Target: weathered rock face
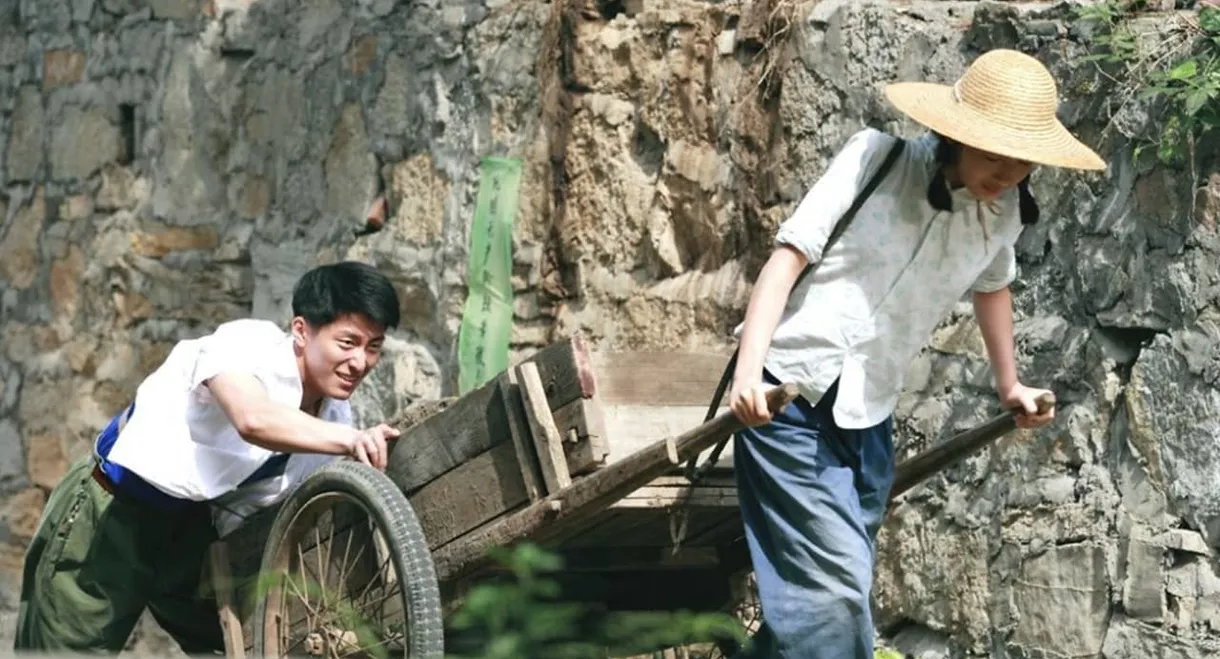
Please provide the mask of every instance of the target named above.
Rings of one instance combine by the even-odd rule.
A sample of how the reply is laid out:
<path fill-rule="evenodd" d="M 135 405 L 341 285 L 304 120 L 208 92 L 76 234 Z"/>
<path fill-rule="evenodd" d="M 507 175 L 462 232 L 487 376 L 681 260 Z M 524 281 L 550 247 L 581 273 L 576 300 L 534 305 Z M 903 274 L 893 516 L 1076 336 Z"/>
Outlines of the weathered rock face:
<path fill-rule="evenodd" d="M 1029 384 L 1054 388 L 1061 402 L 1053 427 L 1003 442 L 910 493 L 896 506 L 880 538 L 876 600 L 882 630 L 923 657 L 1202 657 L 1220 654 L 1220 393 L 1220 237 L 1220 174 L 1213 159 L 1200 180 L 1129 156 L 1147 117 L 1136 105 L 1108 123 L 1108 79 L 1081 56 L 1090 30 L 1063 5 L 957 2 L 607 2 L 183 0 L 36 3 L 0 2 L 0 609 L 15 606 L 21 557 L 50 488 L 177 340 L 202 334 L 217 322 L 246 314 L 286 321 L 292 282 L 309 266 L 347 256 L 385 268 L 400 290 L 405 322 L 357 404 L 365 420 L 391 414 L 410 401 L 450 392 L 480 156 L 504 154 L 525 162 L 515 234 L 515 351 L 528 351 L 576 329 L 606 347 L 697 349 L 727 342 L 774 231 L 847 137 L 866 124 L 914 134 L 878 93 L 881 83 L 896 79 L 952 80 L 975 54 L 1000 45 L 1038 54 L 1060 77 L 1063 119 L 1111 162 L 1104 176 L 1044 170 L 1034 180 L 1044 219 L 1022 237 L 1016 300 L 1019 364 Z M 995 406 L 984 349 L 965 301 L 910 369 L 898 414 L 900 452 L 907 455 L 989 416 Z M 367 216 L 385 216 L 384 229 L 364 234 Z"/>

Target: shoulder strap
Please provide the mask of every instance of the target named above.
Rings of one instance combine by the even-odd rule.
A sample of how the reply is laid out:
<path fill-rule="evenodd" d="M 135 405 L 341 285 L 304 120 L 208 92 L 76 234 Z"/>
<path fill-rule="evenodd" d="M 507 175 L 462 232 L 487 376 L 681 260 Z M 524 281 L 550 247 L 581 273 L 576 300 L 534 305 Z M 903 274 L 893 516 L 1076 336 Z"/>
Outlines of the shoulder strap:
<path fill-rule="evenodd" d="M 825 255 L 844 233 L 859 210 L 892 168 L 895 161 L 905 148 L 907 142 L 901 138 L 897 138 L 880 166 L 856 196 L 851 205 L 836 223 L 822 250 Z M 739 349 L 735 349 L 727 364 L 705 415 L 704 422 L 713 418 L 720 405 L 735 370 Z M 719 441 L 713 450 L 704 466 L 702 472 L 714 466 L 729 439 L 727 436 Z M 696 471 L 696 455 L 688 461 L 685 472 L 688 479 L 694 481 L 700 473 Z M 793 284 L 792 291 L 812 272 L 817 263 L 808 263 Z"/>
<path fill-rule="evenodd" d="M 856 196 L 852 204 L 842 217 L 837 221 L 822 250 L 823 255 L 829 252 L 832 247 L 846 230 L 862 206 L 889 172 L 898 156 L 903 152 L 906 145 L 905 140 L 901 138 L 897 139 L 878 169 L 868 181 L 865 186 Z M 808 263 L 793 284 L 794 290 L 815 267 L 816 263 Z M 709 413 L 714 415 L 714 410 Z M 708 415 L 707 420 L 712 417 Z"/>

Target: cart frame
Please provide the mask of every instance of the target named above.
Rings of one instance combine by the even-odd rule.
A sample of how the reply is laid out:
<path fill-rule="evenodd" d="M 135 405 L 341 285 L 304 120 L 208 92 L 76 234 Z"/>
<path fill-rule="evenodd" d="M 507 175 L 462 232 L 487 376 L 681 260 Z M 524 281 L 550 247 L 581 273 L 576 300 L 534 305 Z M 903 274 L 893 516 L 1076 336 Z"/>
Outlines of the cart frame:
<path fill-rule="evenodd" d="M 616 582 L 631 574 L 661 574 L 666 568 L 704 570 L 723 578 L 707 608 L 722 610 L 732 589 L 731 576 L 749 567 L 730 475 L 704 475 L 693 484 L 683 477 L 683 466 L 742 428 L 741 422 L 728 410 L 703 422 L 706 402 L 729 355 L 716 353 L 592 353 L 580 334 L 550 345 L 506 370 L 485 385 L 458 398 L 416 404 L 393 423 L 403 434 L 392 448 L 386 475 L 407 499 L 425 535 L 444 609 L 452 612 L 468 587 L 494 567 L 486 550 L 525 541 L 559 549 L 604 521 L 612 508 L 683 517 L 692 507 L 711 512 L 701 532 L 705 546 L 693 549 L 685 567 L 679 550 L 688 529 L 671 526 L 669 541 L 625 552 L 586 546 L 573 549 L 581 566 Z M 271 509 L 248 529 L 214 544 L 209 569 L 220 615 L 228 658 L 243 659 L 250 650 L 250 625 L 261 624 L 239 606 L 234 570 L 246 577 L 262 570 L 268 529 L 277 511 Z M 1002 413 L 982 424 L 900 465 L 892 497 L 1016 428 L 1012 413 Z M 796 386 L 784 383 L 767 393 L 768 406 L 775 412 L 798 397 Z M 664 602 L 655 608 L 690 608 L 686 602 Z M 645 606 L 628 597 L 620 608 Z M 1053 396 L 1039 402 L 1041 406 L 1054 405 Z"/>

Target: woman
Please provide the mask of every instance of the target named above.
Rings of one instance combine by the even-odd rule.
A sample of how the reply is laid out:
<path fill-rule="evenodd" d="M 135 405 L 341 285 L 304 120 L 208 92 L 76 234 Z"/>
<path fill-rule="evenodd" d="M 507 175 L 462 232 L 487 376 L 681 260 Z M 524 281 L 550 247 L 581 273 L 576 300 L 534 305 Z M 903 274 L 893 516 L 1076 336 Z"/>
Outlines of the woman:
<path fill-rule="evenodd" d="M 1019 409 L 1018 425 L 1033 429 L 1050 421 L 1054 412 L 1039 415 L 1034 400 L 1045 391 L 1021 384 L 1014 360 L 1010 284 L 1017 274 L 1014 245 L 1024 226 L 1038 221 L 1039 209 L 1027 187 L 1035 164 L 1090 170 L 1106 169 L 1101 157 L 1075 139 L 1056 119 L 1057 85 L 1047 70 L 1033 58 L 1012 50 L 993 50 L 979 57 L 953 86 L 911 82 L 892 84 L 885 90 L 890 103 L 932 132 L 906 144 L 838 241 L 822 254 L 829 233 L 897 140 L 871 128 L 852 136 L 778 232 L 776 249 L 759 275 L 747 310 L 729 406 L 748 427 L 735 438 L 734 455 L 741 509 L 765 620 L 746 657 L 871 659 L 874 633 L 870 608 L 874 546 L 893 480 L 892 416 L 906 369 L 950 309 L 969 290 L 1002 405 Z M 765 406 L 764 391 L 780 381 L 797 383 L 803 396 L 772 417 Z M 817 266 L 797 283 L 797 277 L 809 262 Z"/>

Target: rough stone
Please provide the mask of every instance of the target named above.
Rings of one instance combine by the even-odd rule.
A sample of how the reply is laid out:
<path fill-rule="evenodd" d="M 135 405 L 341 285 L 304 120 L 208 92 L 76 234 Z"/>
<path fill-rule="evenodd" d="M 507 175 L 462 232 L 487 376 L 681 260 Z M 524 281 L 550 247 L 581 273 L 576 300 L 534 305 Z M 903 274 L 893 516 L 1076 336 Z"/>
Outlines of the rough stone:
<path fill-rule="evenodd" d="M 0 495 L 12 493 L 24 487 L 28 484 L 25 461 L 22 455 L 22 447 L 23 443 L 15 420 L 8 418 L 0 418 Z"/>
<path fill-rule="evenodd" d="M 389 418 L 411 402 L 450 395 L 480 160 L 489 154 L 523 161 L 513 263 L 514 359 L 577 330 L 599 349 L 723 350 L 730 343 L 774 234 L 849 135 L 868 125 L 913 136 L 919 129 L 885 102 L 881 85 L 900 78 L 953 82 L 970 56 L 994 46 L 1015 47 L 1041 57 L 1060 80 L 1061 119 L 1111 163 L 1101 175 L 1039 167 L 1032 181 L 1044 218 L 1021 236 L 1015 296 L 1017 365 L 1024 382 L 1053 389 L 1061 401 L 1054 425 L 1035 432 L 1016 432 L 907 494 L 881 532 L 875 595 L 881 629 L 904 628 L 923 658 L 1200 657 L 1219 655 L 1220 599 L 1210 593 L 1217 540 L 1216 392 L 1220 379 L 1219 179 L 1214 156 L 1200 152 L 1196 191 L 1184 171 L 1131 157 L 1131 144 L 1151 134 L 1147 104 L 1116 104 L 1112 74 L 1083 59 L 1092 28 L 1067 5 L 981 2 L 706 2 L 551 4 L 207 0 L 24 2 L 0 30 L 0 150 L 4 171 L 0 242 L 0 494 L 44 491 L 64 462 L 74 458 L 176 342 L 241 314 L 286 321 L 293 282 L 307 267 L 342 258 L 358 258 L 386 271 L 400 295 L 404 320 L 355 404 L 361 424 Z M 909 369 L 896 413 L 897 453 L 907 457 L 987 418 L 998 409 L 989 366 L 968 297 L 955 307 Z M 0 523 L 0 608 L 11 604 L 23 541 Z M 130 646 L 151 651 L 173 646 L 145 635 Z"/>
<path fill-rule="evenodd" d="M 1214 554 L 1202 536 L 1196 532 L 1184 529 L 1170 529 L 1158 538 L 1159 542 L 1168 549 L 1176 551 L 1205 556 L 1210 556 Z"/>
<path fill-rule="evenodd" d="M 79 51 L 65 50 L 47 50 L 43 56 L 43 76 L 42 85 L 44 91 L 52 89 L 58 86 L 75 84 L 81 80 L 84 72 L 85 64 L 85 54 Z"/>
<path fill-rule="evenodd" d="M 389 206 L 392 217 L 388 227 L 397 240 L 422 247 L 431 246 L 442 237 L 443 223 L 446 213 L 446 204 L 451 192 L 451 186 L 442 173 L 436 170 L 429 154 L 425 153 L 395 164 L 389 176 L 390 184 Z"/>
<path fill-rule="evenodd" d="M 27 462 L 27 470 L 31 484 L 35 485 L 49 491 L 57 485 L 68 469 L 68 461 L 60 437 L 56 435 L 37 435 L 29 438 L 26 444 Z"/>
<path fill-rule="evenodd" d="M 50 301 L 53 314 L 58 319 L 63 319 L 69 322 L 75 317 L 79 307 L 80 288 L 85 262 L 84 254 L 77 246 L 71 245 L 67 256 L 52 263 L 50 270 Z"/>
<path fill-rule="evenodd" d="M 74 195 L 67 198 L 62 202 L 58 211 L 58 217 L 63 220 L 74 221 L 89 218 L 92 214 L 94 209 L 93 200 L 89 195 Z"/>
<path fill-rule="evenodd" d="M 201 13 L 203 6 L 203 0 L 148 0 L 148 5 L 152 10 L 153 17 L 161 19 L 180 20 L 194 18 Z"/>
<path fill-rule="evenodd" d="M 129 168 L 107 164 L 101 168 L 101 186 L 97 193 L 94 205 L 95 210 L 103 211 L 130 210 L 135 208 L 142 202 L 148 199 L 150 192 L 148 179 L 138 176 Z"/>
<path fill-rule="evenodd" d="M 46 214 L 45 200 L 43 194 L 43 190 L 39 187 L 29 199 L 10 198 L 8 205 L 0 201 L 0 211 L 4 211 L 0 217 L 8 227 L 7 233 L 0 238 L 0 273 L 16 290 L 29 288 L 37 276 L 40 262 L 39 249 L 39 240 Z"/>
<path fill-rule="evenodd" d="M 1210 656 L 1220 648 L 1220 644 L 1215 644 L 1207 641 L 1193 642 L 1183 639 L 1156 627 L 1116 616 L 1108 628 L 1104 645 L 1101 650 L 1104 659 L 1201 659 Z"/>
<path fill-rule="evenodd" d="M 1093 656 L 1102 651 L 1110 611 L 1106 583 L 1105 555 L 1100 548 L 1081 544 L 1054 548 L 1044 554 L 1028 559 L 1021 568 L 1020 578 L 1012 587 L 1015 605 L 1020 618 L 1011 642 L 1015 647 L 1039 650 L 1054 655 Z"/>
<path fill-rule="evenodd" d="M 1142 447 L 1154 478 L 1163 483 L 1172 508 L 1190 520 L 1203 534 L 1209 544 L 1220 545 L 1220 447 L 1214 440 L 1220 433 L 1220 390 L 1203 379 L 1183 353 L 1190 349 L 1181 341 L 1162 335 L 1155 338 L 1143 352 L 1133 368 L 1131 385 L 1128 390 L 1128 408 L 1135 411 L 1131 415 L 1131 442 Z"/>
<path fill-rule="evenodd" d="M 1163 617 L 1166 604 L 1165 599 L 1165 563 L 1166 559 L 1164 547 L 1159 544 L 1143 539 L 1132 538 L 1127 550 L 1126 577 L 1123 587 L 1123 607 L 1125 612 L 1132 617 L 1159 624 Z"/>
<path fill-rule="evenodd" d="M 213 227 L 170 227 L 156 232 L 132 234 L 131 239 L 132 251 L 136 254 L 153 258 L 163 258 L 170 253 L 185 250 L 214 250 L 218 245 L 218 235 Z"/>
<path fill-rule="evenodd" d="M 982 535 L 956 533 L 954 527 L 935 518 L 927 518 L 917 507 L 901 506 L 890 515 L 890 520 L 878 538 L 877 565 L 877 603 L 885 619 L 913 619 L 933 630 L 946 633 L 978 651 L 988 645 L 988 602 L 991 597 L 987 563 L 989 551 Z M 941 583 L 949 588 L 948 593 L 940 589 Z"/>
<path fill-rule="evenodd" d="M 118 158 L 122 153 L 122 138 L 117 127 L 111 122 L 103 108 L 93 106 L 83 109 L 79 106 L 69 106 L 52 126 L 50 142 L 50 163 L 52 176 L 58 180 L 84 179 L 94 174 L 105 164 Z"/>
<path fill-rule="evenodd" d="M 5 524 L 13 535 L 24 540 L 34 536 L 44 507 L 46 503 L 46 494 L 38 488 L 27 488 L 9 498 L 0 515 L 0 523 Z"/>
<path fill-rule="evenodd" d="M 41 96 L 34 86 L 24 86 L 17 92 L 15 105 L 13 109 L 5 161 L 7 169 L 7 177 L 9 181 L 34 181 L 38 175 L 44 161 L 44 150 L 45 116 Z"/>
<path fill-rule="evenodd" d="M 365 210 L 376 195 L 378 174 L 376 159 L 371 152 L 360 105 L 348 104 L 343 109 L 333 134 L 326 156 L 326 189 L 325 208 L 326 212 L 349 220 L 353 226 L 363 222 Z"/>
<path fill-rule="evenodd" d="M 1216 232 L 1220 223 L 1220 172 L 1211 175 L 1206 186 L 1200 187 L 1196 194 L 1195 205 L 1197 222 L 1211 232 Z"/>

